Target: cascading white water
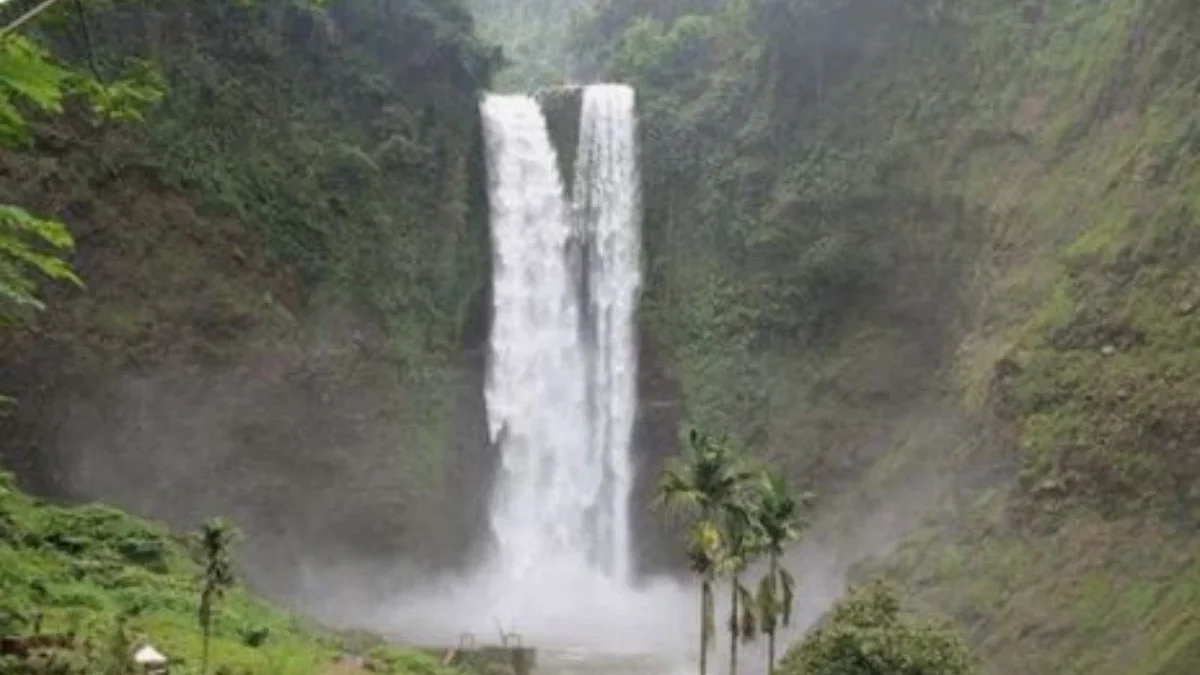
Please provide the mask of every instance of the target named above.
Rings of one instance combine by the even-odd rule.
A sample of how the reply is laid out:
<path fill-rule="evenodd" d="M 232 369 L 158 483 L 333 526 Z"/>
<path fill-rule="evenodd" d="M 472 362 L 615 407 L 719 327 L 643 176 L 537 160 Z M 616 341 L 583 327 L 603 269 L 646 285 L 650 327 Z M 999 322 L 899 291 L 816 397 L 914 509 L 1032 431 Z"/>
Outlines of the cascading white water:
<path fill-rule="evenodd" d="M 490 518 L 498 549 L 495 563 L 512 592 L 544 590 L 547 570 L 604 577 L 615 582 L 628 582 L 630 545 L 628 503 L 631 481 L 629 452 L 636 399 L 636 357 L 633 318 L 640 278 L 640 244 L 633 90 L 620 85 L 600 85 L 584 88 L 573 208 L 567 209 L 556 158 L 540 108 L 532 98 L 521 96 L 488 96 L 483 107 L 491 184 L 494 312 L 486 399 L 493 442 L 503 455 Z"/>
<path fill-rule="evenodd" d="M 481 635 L 494 631 L 497 623 L 543 650 L 563 650 L 550 672 L 571 673 L 591 662 L 592 655 L 646 653 L 674 659 L 685 653 L 692 607 L 691 592 L 667 578 L 634 585 L 630 571 L 631 546 L 629 500 L 633 478 L 630 453 L 636 400 L 637 371 L 634 315 L 640 282 L 640 213 L 634 90 L 617 84 L 584 87 L 574 189 L 568 201 L 542 110 L 531 96 L 488 95 L 482 105 L 488 167 L 493 255 L 493 312 L 489 368 L 485 394 L 492 444 L 501 455 L 490 513 L 495 552 L 466 577 L 432 580 L 392 605 L 388 620 L 399 634 L 442 642 L 465 631 Z"/>
<path fill-rule="evenodd" d="M 526 583 L 538 566 L 574 556 L 573 564 L 583 564 L 582 555 L 591 542 L 591 524 L 586 516 L 601 488 L 600 469 L 587 451 L 586 364 L 585 344 L 579 329 L 581 312 L 565 252 L 571 236 L 571 224 L 554 153 L 541 110 L 533 99 L 523 96 L 487 96 L 483 108 L 489 167 L 493 257 L 493 318 L 489 374 L 485 393 L 493 444 L 503 454 L 492 506 L 491 523 L 498 547 L 496 563 L 509 585 Z"/>
<path fill-rule="evenodd" d="M 579 283 L 584 287 L 585 335 L 588 341 L 589 452 L 598 458 L 605 472 L 597 513 L 601 518 L 597 553 L 602 563 L 619 579 L 629 579 L 630 532 L 628 504 L 633 479 L 629 451 L 636 408 L 637 357 L 634 325 L 637 296 L 641 281 L 640 260 L 639 178 L 636 154 L 635 97 L 632 88 L 621 85 L 596 85 L 584 88 L 573 200 L 576 233 L 586 258 Z"/>

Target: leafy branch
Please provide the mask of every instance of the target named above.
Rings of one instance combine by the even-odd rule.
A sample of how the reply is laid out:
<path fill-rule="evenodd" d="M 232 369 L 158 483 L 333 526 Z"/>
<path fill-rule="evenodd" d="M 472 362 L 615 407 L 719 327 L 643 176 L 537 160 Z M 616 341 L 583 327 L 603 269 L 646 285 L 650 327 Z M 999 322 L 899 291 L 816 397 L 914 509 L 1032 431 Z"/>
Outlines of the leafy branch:
<path fill-rule="evenodd" d="M 36 283 L 30 274 L 36 272 L 56 281 L 65 281 L 82 286 L 82 282 L 69 265 L 61 256 L 73 250 L 75 242 L 62 222 L 36 217 L 18 206 L 0 205 L 0 324 L 11 319 L 24 309 L 42 310 L 44 304 L 36 297 Z"/>

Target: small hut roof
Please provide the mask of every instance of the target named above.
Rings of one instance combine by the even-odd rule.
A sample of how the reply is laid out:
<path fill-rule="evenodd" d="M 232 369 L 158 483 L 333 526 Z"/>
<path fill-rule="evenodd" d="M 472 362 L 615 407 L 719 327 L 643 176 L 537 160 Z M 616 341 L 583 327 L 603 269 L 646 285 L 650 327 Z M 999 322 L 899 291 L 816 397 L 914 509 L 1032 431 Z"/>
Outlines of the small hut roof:
<path fill-rule="evenodd" d="M 151 645 L 145 645 L 136 651 L 134 658 L 135 662 L 139 664 L 161 664 L 167 662 L 167 658 Z"/>

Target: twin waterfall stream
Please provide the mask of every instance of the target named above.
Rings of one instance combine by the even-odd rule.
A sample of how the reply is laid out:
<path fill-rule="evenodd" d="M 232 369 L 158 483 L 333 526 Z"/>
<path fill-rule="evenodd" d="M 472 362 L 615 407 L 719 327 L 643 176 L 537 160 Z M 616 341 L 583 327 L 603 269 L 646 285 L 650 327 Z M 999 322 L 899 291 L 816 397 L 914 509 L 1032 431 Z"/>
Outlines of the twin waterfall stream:
<path fill-rule="evenodd" d="M 489 371 L 485 392 L 492 444 L 501 453 L 490 516 L 496 548 L 489 567 L 491 608 L 539 650 L 539 672 L 560 675 L 626 673 L 660 675 L 670 666 L 635 654 L 657 651 L 656 634 L 678 632 L 678 621 L 662 620 L 666 606 L 680 606 L 632 584 L 629 500 L 632 483 L 631 445 L 637 398 L 636 304 L 641 281 L 639 184 L 634 90 L 623 85 L 592 85 L 583 88 L 573 187 L 568 195 L 543 113 L 533 97 L 491 94 L 482 104 L 488 166 L 493 254 L 493 314 Z"/>
<path fill-rule="evenodd" d="M 606 84 L 583 87 L 573 186 L 568 194 L 542 108 L 534 98 L 521 95 L 488 95 L 481 104 L 487 159 L 493 257 L 493 311 L 485 397 L 492 445 L 499 461 L 489 512 L 493 543 L 489 555 L 463 577 L 427 583 L 392 606 L 390 623 L 409 638 L 445 642 L 467 632 L 493 643 L 498 631 L 520 634 L 523 643 L 537 648 L 538 675 L 666 675 L 688 660 L 695 604 L 693 591 L 670 579 L 635 580 L 632 575 L 630 494 L 633 481 L 631 446 L 637 399 L 636 305 L 641 281 L 641 232 L 634 90 L 626 86 Z"/>
<path fill-rule="evenodd" d="M 499 573 L 515 590 L 544 588 L 546 571 L 601 576 L 616 584 L 629 582 L 630 445 L 636 401 L 635 305 L 640 281 L 640 232 L 633 90 L 620 85 L 595 85 L 584 88 L 574 191 L 568 201 L 543 114 L 537 102 L 527 96 L 489 96 L 483 104 L 490 184 L 494 312 L 486 400 L 493 444 L 501 453 L 502 466 L 495 489 L 490 522 L 498 545 L 496 560 Z"/>

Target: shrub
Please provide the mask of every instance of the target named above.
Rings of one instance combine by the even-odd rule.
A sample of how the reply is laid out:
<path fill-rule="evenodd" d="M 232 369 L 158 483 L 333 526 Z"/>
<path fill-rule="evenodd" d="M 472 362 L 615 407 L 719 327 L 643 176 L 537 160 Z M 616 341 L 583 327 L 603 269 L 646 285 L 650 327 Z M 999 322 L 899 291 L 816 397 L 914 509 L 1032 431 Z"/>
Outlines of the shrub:
<path fill-rule="evenodd" d="M 903 615 L 893 589 L 879 581 L 851 591 L 848 597 L 836 607 L 823 625 L 810 633 L 788 653 L 782 671 L 788 675 L 963 675 L 975 673 L 975 661 L 959 637 L 945 628 L 924 620 Z"/>

